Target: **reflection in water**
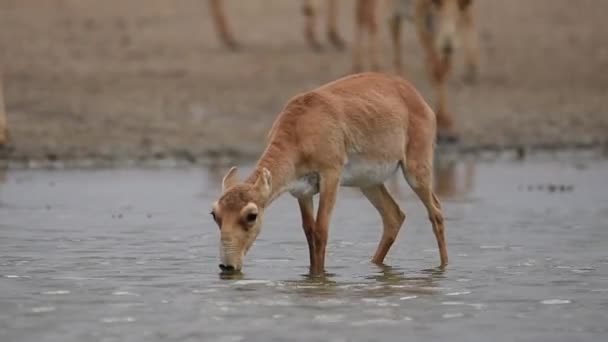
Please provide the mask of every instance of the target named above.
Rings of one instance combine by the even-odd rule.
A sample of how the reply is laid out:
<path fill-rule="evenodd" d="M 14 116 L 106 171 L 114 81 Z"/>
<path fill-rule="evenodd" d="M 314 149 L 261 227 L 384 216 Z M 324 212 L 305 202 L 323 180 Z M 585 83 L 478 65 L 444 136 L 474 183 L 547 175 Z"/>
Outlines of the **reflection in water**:
<path fill-rule="evenodd" d="M 0 184 L 2 184 L 6 182 L 7 166 L 0 163 Z"/>
<path fill-rule="evenodd" d="M 474 170 L 475 164 L 471 161 L 461 161 L 463 162 L 449 161 L 443 162 L 439 160 L 435 163 L 434 178 L 434 185 L 436 194 L 442 198 L 450 198 L 460 196 L 468 193 L 472 191 L 474 183 L 475 169 Z M 463 172 L 459 172 L 460 169 L 464 169 Z"/>
<path fill-rule="evenodd" d="M 7 176 L 6 178 L 7 170 L 7 166 L 0 163 L 0 185 L 4 184 L 6 182 Z M 2 203 L 0 200 L 0 207 L 2 207 Z M 0 189 L 1 191 L 1 186 Z"/>
<path fill-rule="evenodd" d="M 381 264 L 383 265 L 378 265 L 379 272 L 373 274 L 365 278 L 367 279 L 374 280 L 386 284 L 391 284 L 398 283 L 405 279 L 405 272 L 401 271 L 401 269 L 392 266 Z"/>
<path fill-rule="evenodd" d="M 340 281 L 336 280 L 337 275 L 330 273 L 312 276 L 308 274 L 302 276 L 301 280 L 291 280 L 285 281 L 285 287 L 290 292 L 294 291 L 299 295 L 304 297 L 359 298 L 379 298 L 388 296 L 419 295 L 432 295 L 440 292 L 438 283 L 445 278 L 442 270 L 438 269 L 428 270 L 424 270 L 408 276 L 405 271 L 399 268 L 386 265 L 379 265 L 376 272 L 364 277 L 364 281 L 357 282 L 349 281 Z"/>
<path fill-rule="evenodd" d="M 437 159 L 434 165 L 434 190 L 437 195 L 442 198 L 452 198 L 468 194 L 473 190 L 475 173 L 475 165 L 473 161 L 467 160 L 458 161 Z M 403 199 L 408 187 L 407 183 L 403 181 L 403 176 L 401 172 L 398 172 L 387 181 L 387 186 L 390 192 L 398 199 Z"/>
<path fill-rule="evenodd" d="M 220 272 L 218 275 L 220 280 L 241 280 L 244 278 L 244 274 L 241 272 Z"/>
<path fill-rule="evenodd" d="M 378 265 L 379 271 L 376 273 L 366 278 L 367 279 L 376 281 L 383 286 L 374 294 L 384 296 L 403 292 L 419 294 L 434 294 L 436 291 L 432 289 L 438 287 L 437 283 L 444 278 L 444 270 L 439 268 L 423 270 L 414 275 L 408 275 L 401 268 L 385 265 Z M 370 296 L 375 293 L 368 293 Z"/>
<path fill-rule="evenodd" d="M 311 273 L 302 274 L 302 278 L 304 282 L 307 282 L 311 284 L 319 284 L 324 285 L 329 284 L 333 284 L 337 283 L 332 279 L 336 276 L 336 274 L 325 271 L 324 270 L 323 274 L 319 274 Z"/>

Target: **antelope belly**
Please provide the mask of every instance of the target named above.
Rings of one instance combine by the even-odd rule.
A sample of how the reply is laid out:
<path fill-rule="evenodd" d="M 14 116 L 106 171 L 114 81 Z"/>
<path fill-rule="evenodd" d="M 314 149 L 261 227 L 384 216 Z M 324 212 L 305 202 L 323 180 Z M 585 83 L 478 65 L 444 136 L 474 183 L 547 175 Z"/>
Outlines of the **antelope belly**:
<path fill-rule="evenodd" d="M 383 183 L 398 170 L 399 165 L 399 161 L 387 162 L 380 162 L 351 159 L 345 165 L 341 177 L 341 185 L 348 187 L 366 187 Z M 309 173 L 293 182 L 288 185 L 287 191 L 297 198 L 314 195 L 319 193 L 319 177 L 318 173 Z"/>
<path fill-rule="evenodd" d="M 386 162 L 368 161 L 364 160 L 350 159 L 345 166 L 342 173 L 341 184 L 343 186 L 356 187 L 365 187 L 383 183 L 392 175 L 396 172 L 399 166 L 399 161 Z"/>
<path fill-rule="evenodd" d="M 316 195 L 319 191 L 319 177 L 317 173 L 309 173 L 293 182 L 288 186 L 288 190 L 294 197 L 298 198 L 302 197 Z"/>

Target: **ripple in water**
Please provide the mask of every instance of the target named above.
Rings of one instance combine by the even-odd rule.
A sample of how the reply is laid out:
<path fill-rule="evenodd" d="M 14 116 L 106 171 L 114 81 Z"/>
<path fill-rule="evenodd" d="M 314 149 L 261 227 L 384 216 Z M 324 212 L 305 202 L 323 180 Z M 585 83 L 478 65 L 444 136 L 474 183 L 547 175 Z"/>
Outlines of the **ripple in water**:
<path fill-rule="evenodd" d="M 234 282 L 233 285 L 250 285 L 263 284 L 272 285 L 273 283 L 272 281 L 266 280 L 238 280 Z"/>
<path fill-rule="evenodd" d="M 459 312 L 457 313 L 446 313 L 441 316 L 446 319 L 456 318 L 460 318 L 464 316 L 464 314 Z"/>
<path fill-rule="evenodd" d="M 68 294 L 71 292 L 67 290 L 56 290 L 54 291 L 46 291 L 41 293 L 44 295 L 63 295 Z"/>
<path fill-rule="evenodd" d="M 459 292 L 453 292 L 447 293 L 444 295 L 449 296 L 457 296 L 471 294 L 471 291 L 463 291 Z"/>
<path fill-rule="evenodd" d="M 564 299 L 549 299 L 541 301 L 542 304 L 549 305 L 555 305 L 566 304 L 570 304 L 571 302 L 570 300 Z"/>
<path fill-rule="evenodd" d="M 116 291 L 112 293 L 112 295 L 119 296 L 139 296 L 139 294 L 126 291 Z"/>
<path fill-rule="evenodd" d="M 340 314 L 325 314 L 321 315 L 315 315 L 314 320 L 319 322 L 322 323 L 336 323 L 340 322 L 344 320 L 344 315 Z"/>
<path fill-rule="evenodd" d="M 396 325 L 400 324 L 405 321 L 409 321 L 413 320 L 408 316 L 404 317 L 400 320 L 382 319 L 376 319 L 360 321 L 356 321 L 351 323 L 352 326 L 359 326 L 380 325 Z"/>
<path fill-rule="evenodd" d="M 102 318 L 101 322 L 102 321 L 104 323 L 127 323 L 134 322 L 137 320 L 133 317 L 129 316 L 125 317 L 110 317 Z"/>

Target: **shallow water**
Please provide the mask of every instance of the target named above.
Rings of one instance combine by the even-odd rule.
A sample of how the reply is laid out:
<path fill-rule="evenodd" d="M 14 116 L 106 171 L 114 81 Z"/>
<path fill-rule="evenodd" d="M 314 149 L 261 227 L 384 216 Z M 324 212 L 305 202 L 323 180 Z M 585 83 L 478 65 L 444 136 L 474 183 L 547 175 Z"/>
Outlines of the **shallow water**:
<path fill-rule="evenodd" d="M 380 220 L 372 207 L 358 192 L 345 188 L 340 194 L 328 244 L 328 275 L 323 279 L 307 277 L 308 257 L 295 200 L 286 194 L 268 210 L 262 234 L 247 257 L 242 277 L 225 279 L 218 274 L 218 231 L 208 214 L 224 169 L 167 169 L 73 170 L 65 171 L 9 170 L 0 186 L 0 341 L 262 341 L 285 340 L 328 341 L 416 340 L 485 341 L 601 341 L 608 337 L 608 163 L 603 161 L 580 162 L 538 161 L 522 163 L 507 162 L 459 164 L 438 173 L 438 185 L 445 210 L 450 264 L 444 272 L 437 271 L 438 253 L 427 214 L 402 179 L 390 185 L 407 213 L 406 224 L 382 268 L 369 263 L 380 236 Z"/>

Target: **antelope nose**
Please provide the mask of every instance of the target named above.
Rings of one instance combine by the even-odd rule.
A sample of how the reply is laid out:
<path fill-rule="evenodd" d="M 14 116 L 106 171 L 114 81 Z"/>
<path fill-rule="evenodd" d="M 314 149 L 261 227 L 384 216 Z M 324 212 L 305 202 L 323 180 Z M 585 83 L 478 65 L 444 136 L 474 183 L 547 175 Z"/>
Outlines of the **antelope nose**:
<path fill-rule="evenodd" d="M 230 271 L 235 271 L 235 267 L 231 265 L 229 265 L 219 264 L 219 268 L 223 271 L 227 271 L 232 272 Z"/>

